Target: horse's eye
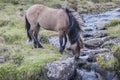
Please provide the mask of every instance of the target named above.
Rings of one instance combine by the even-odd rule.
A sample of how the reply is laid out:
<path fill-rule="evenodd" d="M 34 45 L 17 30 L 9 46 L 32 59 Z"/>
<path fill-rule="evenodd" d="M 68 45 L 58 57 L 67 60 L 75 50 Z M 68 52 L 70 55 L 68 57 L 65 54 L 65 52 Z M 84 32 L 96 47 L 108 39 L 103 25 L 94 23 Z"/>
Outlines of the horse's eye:
<path fill-rule="evenodd" d="M 69 51 L 73 50 L 69 47 L 69 48 L 66 49 Z"/>

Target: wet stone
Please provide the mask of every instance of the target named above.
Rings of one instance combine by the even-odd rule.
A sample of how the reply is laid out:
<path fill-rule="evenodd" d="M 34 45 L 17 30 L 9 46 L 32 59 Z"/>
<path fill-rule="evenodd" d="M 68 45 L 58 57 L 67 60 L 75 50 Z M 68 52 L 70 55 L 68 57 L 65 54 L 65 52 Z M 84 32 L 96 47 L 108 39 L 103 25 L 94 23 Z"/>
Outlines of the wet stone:
<path fill-rule="evenodd" d="M 48 63 L 45 68 L 47 72 L 47 75 L 50 80 L 69 80 L 69 79 L 74 73 L 74 69 L 75 71 L 74 66 L 74 58 L 68 58 L 66 59 L 62 59 L 57 61 L 51 62 L 53 63 Z"/>
<path fill-rule="evenodd" d="M 94 29 L 91 27 L 84 27 L 83 30 L 86 31 L 92 31 Z"/>
<path fill-rule="evenodd" d="M 93 35 L 95 38 L 99 38 L 108 36 L 108 33 L 105 31 L 101 31 L 97 32 Z"/>
<path fill-rule="evenodd" d="M 104 42 L 103 41 L 101 38 L 94 38 L 96 39 L 91 39 L 84 42 L 86 48 L 93 49 L 100 47 Z"/>
<path fill-rule="evenodd" d="M 4 56 L 0 55 L 0 63 L 4 63 L 5 61 Z"/>
<path fill-rule="evenodd" d="M 82 80 L 100 80 L 102 79 L 99 79 L 98 74 L 93 71 L 87 71 L 84 69 L 77 69 L 77 76 L 78 74 L 81 78 L 82 76 Z"/>

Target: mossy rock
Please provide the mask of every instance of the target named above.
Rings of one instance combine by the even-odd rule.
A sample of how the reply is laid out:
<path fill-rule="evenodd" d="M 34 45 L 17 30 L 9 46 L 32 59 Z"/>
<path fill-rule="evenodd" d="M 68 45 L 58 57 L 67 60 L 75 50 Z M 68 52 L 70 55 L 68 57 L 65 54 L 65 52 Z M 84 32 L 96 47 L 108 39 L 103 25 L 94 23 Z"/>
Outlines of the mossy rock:
<path fill-rule="evenodd" d="M 120 45 L 116 46 L 115 45 L 112 49 L 112 52 L 117 59 L 117 61 L 115 65 L 114 64 L 115 68 L 114 69 L 117 73 L 119 77 L 120 75 Z"/>
<path fill-rule="evenodd" d="M 109 55 L 111 54 L 105 55 L 107 54 L 104 54 L 102 55 L 98 57 L 97 56 L 97 60 L 99 63 L 100 67 L 105 69 L 113 71 L 114 69 L 114 65 L 116 64 L 117 60 L 116 58 L 111 58 L 107 59 L 108 55 Z"/>

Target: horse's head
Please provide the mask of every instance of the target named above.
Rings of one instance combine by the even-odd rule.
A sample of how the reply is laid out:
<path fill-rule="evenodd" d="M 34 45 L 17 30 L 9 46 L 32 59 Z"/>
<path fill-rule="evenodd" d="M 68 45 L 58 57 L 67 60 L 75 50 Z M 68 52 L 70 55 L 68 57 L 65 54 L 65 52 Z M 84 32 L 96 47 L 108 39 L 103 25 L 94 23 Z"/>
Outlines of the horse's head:
<path fill-rule="evenodd" d="M 84 47 L 83 43 L 81 39 L 82 38 L 78 39 L 78 41 L 76 43 L 72 44 L 71 45 L 68 49 L 70 52 L 71 50 L 74 56 L 75 54 L 75 59 L 79 59 L 81 49 Z"/>
<path fill-rule="evenodd" d="M 78 59 L 80 55 L 80 52 L 83 47 L 83 44 L 80 34 L 82 31 L 82 27 L 80 26 L 78 20 L 77 22 L 77 18 L 73 15 L 73 12 L 76 12 L 73 10 L 68 8 L 64 8 L 64 9 L 66 12 L 68 16 L 68 37 L 71 44 L 71 46 L 67 49 L 73 52 L 72 53 L 75 55 L 76 60 L 77 59 Z"/>

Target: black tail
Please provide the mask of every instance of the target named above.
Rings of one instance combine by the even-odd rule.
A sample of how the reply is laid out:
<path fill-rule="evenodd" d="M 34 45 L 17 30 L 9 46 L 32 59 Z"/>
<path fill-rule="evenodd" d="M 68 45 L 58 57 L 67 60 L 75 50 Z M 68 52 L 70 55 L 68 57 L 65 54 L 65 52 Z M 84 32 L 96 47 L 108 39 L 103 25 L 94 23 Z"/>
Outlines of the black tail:
<path fill-rule="evenodd" d="M 30 27 L 31 27 L 29 22 L 28 21 L 27 17 L 25 15 L 25 22 L 27 33 L 27 35 L 29 39 L 30 42 L 32 39 L 31 35 L 29 33 Z"/>

